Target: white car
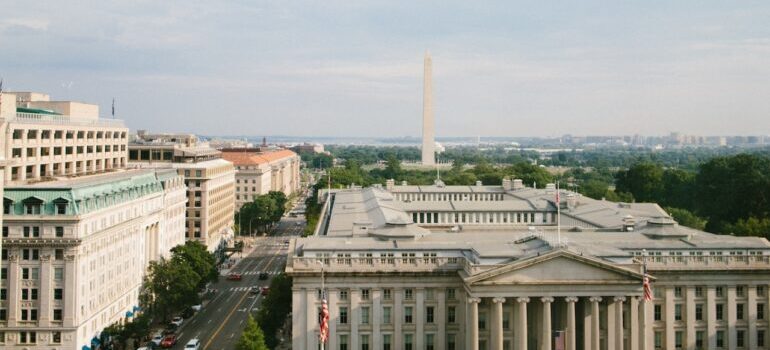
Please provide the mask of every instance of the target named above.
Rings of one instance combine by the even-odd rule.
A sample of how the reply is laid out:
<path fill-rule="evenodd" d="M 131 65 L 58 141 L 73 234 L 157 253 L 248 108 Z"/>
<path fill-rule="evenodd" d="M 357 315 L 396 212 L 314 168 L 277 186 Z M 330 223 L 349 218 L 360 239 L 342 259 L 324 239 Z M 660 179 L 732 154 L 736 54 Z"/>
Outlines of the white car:
<path fill-rule="evenodd" d="M 183 322 L 183 318 L 178 316 L 176 317 L 174 317 L 170 323 L 176 325 L 177 327 L 181 325 Z"/>
<path fill-rule="evenodd" d="M 184 350 L 199 350 L 200 348 L 200 342 L 197 338 L 193 338 L 185 345 Z"/>
<path fill-rule="evenodd" d="M 162 332 L 159 332 L 154 334 L 151 340 L 156 346 L 160 346 L 160 344 L 164 336 L 163 336 Z"/>
<path fill-rule="evenodd" d="M 196 305 L 194 305 L 190 308 L 194 311 L 197 312 L 201 310 L 202 309 L 202 305 L 200 304 Z"/>

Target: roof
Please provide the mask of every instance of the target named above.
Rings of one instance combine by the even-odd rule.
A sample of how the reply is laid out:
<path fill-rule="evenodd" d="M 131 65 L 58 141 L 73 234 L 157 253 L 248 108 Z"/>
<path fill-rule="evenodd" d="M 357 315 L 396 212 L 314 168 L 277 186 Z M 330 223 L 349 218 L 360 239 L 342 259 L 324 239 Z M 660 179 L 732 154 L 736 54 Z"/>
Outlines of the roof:
<path fill-rule="evenodd" d="M 296 157 L 298 156 L 295 152 L 288 150 L 276 150 L 278 151 L 255 152 L 231 151 L 222 151 L 222 157 L 237 166 L 242 165 L 256 165 L 267 164 L 287 158 Z"/>

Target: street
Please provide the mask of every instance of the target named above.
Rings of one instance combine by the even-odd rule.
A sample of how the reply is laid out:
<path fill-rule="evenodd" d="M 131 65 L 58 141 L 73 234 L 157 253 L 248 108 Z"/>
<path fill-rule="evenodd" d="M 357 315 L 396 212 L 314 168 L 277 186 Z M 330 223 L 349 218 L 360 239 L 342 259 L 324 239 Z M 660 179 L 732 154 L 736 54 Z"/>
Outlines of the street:
<path fill-rule="evenodd" d="M 218 282 L 212 284 L 210 288 L 217 290 L 212 298 L 207 301 L 198 313 L 183 323 L 179 330 L 179 340 L 174 349 L 182 349 L 189 339 L 199 338 L 203 350 L 233 349 L 244 327 L 249 314 L 256 315 L 264 295 L 249 292 L 252 287 L 268 287 L 273 277 L 283 272 L 288 246 L 283 243 L 292 236 L 301 236 L 304 228 L 304 219 L 285 217 L 274 228 L 275 236 L 259 237 L 255 239 L 253 249 L 246 245 L 243 253 L 235 253 L 231 258 L 237 260 L 233 267 L 222 271 Z M 227 281 L 226 275 L 232 272 L 242 274 L 242 281 Z M 258 274 L 265 271 L 270 276 L 265 280 L 259 280 Z M 242 259 L 239 254 L 246 254 Z"/>

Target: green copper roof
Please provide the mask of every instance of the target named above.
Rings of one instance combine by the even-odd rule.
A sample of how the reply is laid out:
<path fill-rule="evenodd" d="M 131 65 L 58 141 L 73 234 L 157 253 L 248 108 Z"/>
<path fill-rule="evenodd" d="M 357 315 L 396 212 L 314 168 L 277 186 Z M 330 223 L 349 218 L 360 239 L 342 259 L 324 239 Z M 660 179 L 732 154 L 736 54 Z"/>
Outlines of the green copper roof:
<path fill-rule="evenodd" d="M 17 107 L 16 110 L 19 113 L 30 113 L 37 114 L 56 115 L 61 115 L 61 114 L 51 110 L 21 107 Z"/>

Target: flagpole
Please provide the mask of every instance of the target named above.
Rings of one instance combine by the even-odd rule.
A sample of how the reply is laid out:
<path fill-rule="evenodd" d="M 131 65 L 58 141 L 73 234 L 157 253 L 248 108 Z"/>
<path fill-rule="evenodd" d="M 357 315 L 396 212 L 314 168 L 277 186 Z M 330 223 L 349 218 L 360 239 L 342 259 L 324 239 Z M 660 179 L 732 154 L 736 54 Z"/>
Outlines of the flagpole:
<path fill-rule="evenodd" d="M 326 299 L 325 287 L 324 272 L 324 265 L 322 261 L 320 262 L 321 266 L 321 289 L 322 303 L 324 299 L 325 301 Z M 325 350 L 325 339 L 320 339 L 320 350 Z"/>
<path fill-rule="evenodd" d="M 561 200 L 560 199 L 560 195 L 559 191 L 560 191 L 559 187 L 559 183 L 557 180 L 556 188 L 556 192 L 557 192 L 556 196 L 557 202 L 556 204 L 557 208 L 557 230 L 558 244 L 560 248 L 561 246 L 561 240 L 560 219 L 560 204 Z"/>

